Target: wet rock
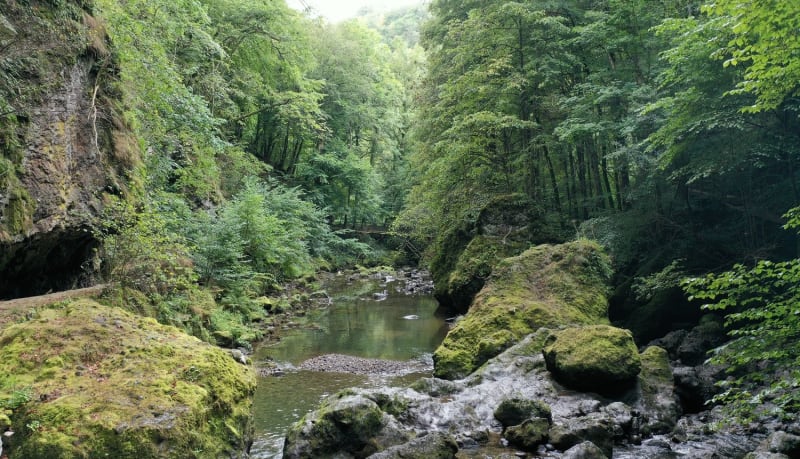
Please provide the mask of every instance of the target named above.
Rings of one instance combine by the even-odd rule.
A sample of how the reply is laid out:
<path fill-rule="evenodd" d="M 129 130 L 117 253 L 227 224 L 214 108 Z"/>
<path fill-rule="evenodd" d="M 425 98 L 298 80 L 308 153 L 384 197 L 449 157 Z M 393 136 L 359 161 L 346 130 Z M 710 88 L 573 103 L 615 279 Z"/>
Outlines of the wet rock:
<path fill-rule="evenodd" d="M 374 401 L 360 395 L 340 394 L 327 399 L 319 409 L 308 414 L 299 422 L 291 427 L 286 436 L 283 453 L 285 458 L 316 458 L 337 453 L 348 453 L 363 457 L 376 452 L 375 438 L 390 421 Z"/>
<path fill-rule="evenodd" d="M 498 407 L 494 410 L 494 417 L 505 427 L 518 425 L 527 419 L 534 418 L 543 418 L 548 420 L 548 422 L 552 422 L 552 416 L 550 407 L 545 403 L 539 400 L 535 400 L 516 398 L 510 398 L 502 401 Z"/>
<path fill-rule="evenodd" d="M 572 447 L 563 453 L 562 459 L 608 459 L 606 455 L 601 449 L 591 442 L 586 441 Z"/>
<path fill-rule="evenodd" d="M 721 367 L 710 365 L 700 365 L 695 367 L 681 366 L 673 368 L 674 379 L 676 387 L 676 394 L 678 395 L 685 412 L 692 413 L 696 413 L 706 409 L 705 403 L 712 398 L 719 390 L 716 383 L 723 370 Z"/>
<path fill-rule="evenodd" d="M 724 328 L 721 319 L 712 314 L 708 314 L 701 319 L 699 324 L 690 330 L 678 348 L 677 352 L 679 360 L 684 364 L 691 365 L 698 365 L 706 360 L 708 351 L 724 343 L 726 339 Z"/>
<path fill-rule="evenodd" d="M 672 370 L 669 363 L 667 351 L 657 346 L 650 346 L 640 355 L 642 369 L 639 375 L 636 390 L 638 402 L 635 406 L 642 415 L 642 434 L 646 436 L 656 433 L 666 433 L 672 430 L 681 414 L 681 408 L 675 393 L 675 385 Z"/>
<path fill-rule="evenodd" d="M 634 383 L 641 369 L 641 360 L 632 336 L 629 331 L 605 325 L 595 325 L 583 327 L 566 329 L 552 334 L 547 338 L 543 352 L 548 369 L 558 381 L 569 387 L 580 390 L 606 394 L 619 392 L 621 388 L 628 387 Z"/>
<path fill-rule="evenodd" d="M 781 453 L 777 453 L 761 451 L 756 451 L 747 454 L 743 459 L 792 459 L 786 455 Z"/>
<path fill-rule="evenodd" d="M 764 451 L 772 453 L 778 453 L 783 454 L 793 459 L 800 458 L 800 436 L 795 435 L 782 431 L 776 431 L 769 436 L 759 447 L 757 451 Z"/>
<path fill-rule="evenodd" d="M 663 337 L 652 341 L 647 346 L 657 346 L 663 348 L 668 352 L 670 360 L 678 360 L 678 349 L 688 334 L 688 330 L 683 329 L 671 331 Z"/>
<path fill-rule="evenodd" d="M 455 393 L 463 389 L 461 385 L 452 381 L 435 378 L 422 378 L 411 385 L 411 389 L 421 393 L 424 393 L 433 397 L 438 397 Z"/>
<path fill-rule="evenodd" d="M 538 446 L 546 443 L 548 438 L 548 431 L 551 424 L 549 420 L 545 418 L 534 418 L 523 421 L 520 425 L 514 425 L 506 429 L 504 436 L 509 442 L 509 443 L 526 451 L 536 451 Z"/>
<path fill-rule="evenodd" d="M 229 352 L 232 358 L 237 362 L 244 365 L 248 365 L 248 359 L 244 352 L 242 350 L 238 349 L 230 349 Z"/>
<path fill-rule="evenodd" d="M 434 355 L 435 376 L 446 379 L 463 378 L 493 357 L 542 327 L 558 327 L 567 324 L 594 324 L 607 322 L 607 292 L 611 272 L 609 262 L 598 245 L 587 240 L 558 245 L 542 245 L 531 248 L 518 256 L 504 259 L 494 268 L 492 276 L 473 302 L 467 315 L 454 326 Z"/>
<path fill-rule="evenodd" d="M 394 446 L 380 452 L 370 455 L 368 459 L 448 459 L 455 458 L 455 454 L 458 450 L 458 446 L 452 436 L 439 432 L 433 432 L 428 434 L 414 439 L 406 443 Z"/>
<path fill-rule="evenodd" d="M 550 442 L 559 450 L 566 450 L 585 441 L 591 442 L 600 448 L 606 456 L 611 457 L 615 438 L 623 438 L 624 432 L 620 426 L 614 423 L 613 419 L 605 413 L 594 413 L 589 415 L 557 421 L 549 431 Z"/>

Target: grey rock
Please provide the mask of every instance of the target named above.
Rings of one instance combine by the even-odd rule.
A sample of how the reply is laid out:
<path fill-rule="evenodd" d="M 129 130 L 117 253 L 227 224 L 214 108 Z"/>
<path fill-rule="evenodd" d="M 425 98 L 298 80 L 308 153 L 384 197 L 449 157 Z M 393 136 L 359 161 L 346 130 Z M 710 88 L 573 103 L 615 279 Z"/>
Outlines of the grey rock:
<path fill-rule="evenodd" d="M 548 430 L 550 426 L 550 420 L 543 418 L 526 419 L 522 424 L 509 427 L 504 434 L 509 443 L 526 451 L 536 451 L 539 446 L 546 443 L 548 436 Z"/>
<path fill-rule="evenodd" d="M 404 444 L 393 446 L 383 451 L 367 456 L 371 459 L 450 459 L 455 457 L 458 447 L 452 436 L 439 432 L 433 432 L 428 434 L 414 439 Z"/>
<path fill-rule="evenodd" d="M 607 459 L 608 456 L 597 446 L 591 442 L 585 441 L 574 446 L 567 450 L 562 457 L 562 459 Z"/>

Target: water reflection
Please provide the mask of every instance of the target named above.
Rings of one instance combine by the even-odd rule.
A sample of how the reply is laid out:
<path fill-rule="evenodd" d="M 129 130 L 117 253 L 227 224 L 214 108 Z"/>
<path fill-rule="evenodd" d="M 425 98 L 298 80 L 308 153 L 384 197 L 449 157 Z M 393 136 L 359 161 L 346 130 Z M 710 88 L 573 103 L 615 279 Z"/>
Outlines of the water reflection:
<path fill-rule="evenodd" d="M 407 296 L 394 292 L 391 283 L 387 288 L 376 283 L 347 285 L 340 281 L 327 287 L 334 299 L 333 306 L 309 314 L 304 320 L 309 326 L 294 330 L 282 339 L 278 344 L 259 348 L 254 356 L 257 361 L 266 359 L 298 365 L 303 361 L 319 355 L 334 353 L 370 358 L 397 360 L 415 359 L 434 350 L 447 333 L 447 325 L 441 317 L 434 316 L 438 303 L 430 296 Z M 345 388 L 354 386 L 405 385 L 424 375 L 409 375 L 393 380 L 358 375 L 304 371 L 289 371 L 283 377 L 261 377 L 254 402 L 256 437 L 251 453 L 253 458 L 279 458 L 286 429 L 319 404 L 322 398 Z M 385 288 L 389 294 L 385 300 L 375 301 L 370 292 L 381 292 Z M 408 320 L 407 316 L 418 316 Z"/>

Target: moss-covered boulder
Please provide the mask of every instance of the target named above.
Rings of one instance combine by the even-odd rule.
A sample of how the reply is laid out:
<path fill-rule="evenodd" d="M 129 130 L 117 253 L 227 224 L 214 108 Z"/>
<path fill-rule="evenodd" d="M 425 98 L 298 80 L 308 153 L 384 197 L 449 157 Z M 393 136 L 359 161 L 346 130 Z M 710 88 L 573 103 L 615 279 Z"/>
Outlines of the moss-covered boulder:
<path fill-rule="evenodd" d="M 505 259 L 496 266 L 490 279 L 475 299 L 468 314 L 457 323 L 434 354 L 435 374 L 439 378 L 454 379 L 466 376 L 488 360 L 517 342 L 526 335 L 543 327 L 558 327 L 567 324 L 588 324 L 607 323 L 607 298 L 611 273 L 609 260 L 596 243 L 584 240 L 557 245 L 542 245 L 531 248 L 518 256 Z"/>
<path fill-rule="evenodd" d="M 378 438 L 389 420 L 376 402 L 364 396 L 344 392 L 329 398 L 315 411 L 308 414 L 288 430 L 284 446 L 283 456 L 288 459 L 329 457 L 336 454 L 345 453 L 359 457 L 365 457 L 391 445 L 386 445 Z"/>
<path fill-rule="evenodd" d="M 436 256 L 431 260 L 430 268 L 435 287 L 434 295 L 443 307 L 458 312 L 466 312 L 474 297 L 481 289 L 498 262 L 507 257 L 518 255 L 532 244 L 565 240 L 557 222 L 549 222 L 543 210 L 526 196 L 518 193 L 494 197 L 472 218 L 467 217 L 460 225 L 447 231 L 434 243 Z"/>
<path fill-rule="evenodd" d="M 519 425 L 512 426 L 506 429 L 504 436 L 511 444 L 526 451 L 536 451 L 539 445 L 546 443 L 548 438 L 548 434 L 551 424 L 547 419 L 541 418 L 533 418 L 526 420 Z"/>
<path fill-rule="evenodd" d="M 570 328 L 551 334 L 545 342 L 543 353 L 547 368 L 559 382 L 574 389 L 602 393 L 616 393 L 634 384 L 641 369 L 641 360 L 632 336 L 629 331 L 606 325 L 593 325 L 582 327 Z"/>
<path fill-rule="evenodd" d="M 649 346 L 640 354 L 641 366 L 641 371 L 638 377 L 638 388 L 639 409 L 644 414 L 645 422 L 642 428 L 646 436 L 652 433 L 663 433 L 671 431 L 674 427 L 681 413 L 681 408 L 676 395 L 674 378 L 667 351 L 657 346 Z"/>
<path fill-rule="evenodd" d="M 80 458 L 99 457 L 132 458 L 242 457 L 252 439 L 251 400 L 257 380 L 248 368 L 234 361 L 228 353 L 151 319 L 139 317 L 117 308 L 106 307 L 90 300 L 77 300 L 43 308 L 26 321 L 5 327 L 0 333 L 0 401 L 0 405 L 14 406 L 10 418 L 15 433 L 5 451 L 10 457 L 31 458 Z"/>
<path fill-rule="evenodd" d="M 519 398 L 510 398 L 503 400 L 493 413 L 495 418 L 505 427 L 522 424 L 526 419 L 535 418 L 543 418 L 552 421 L 552 415 L 550 407 L 545 403 L 539 400 L 535 400 Z"/>

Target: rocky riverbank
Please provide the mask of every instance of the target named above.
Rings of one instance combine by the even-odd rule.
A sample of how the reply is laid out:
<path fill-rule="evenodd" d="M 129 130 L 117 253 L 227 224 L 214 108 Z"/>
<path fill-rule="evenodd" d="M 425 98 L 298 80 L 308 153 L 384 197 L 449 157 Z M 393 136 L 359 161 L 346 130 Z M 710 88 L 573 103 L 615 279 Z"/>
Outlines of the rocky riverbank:
<path fill-rule="evenodd" d="M 339 457 L 344 458 L 381 457 L 504 458 L 508 457 L 661 459 L 673 458 L 708 459 L 717 458 L 786 459 L 800 457 L 800 426 L 796 420 L 772 420 L 743 427 L 733 427 L 721 409 L 702 410 L 696 402 L 712 396 L 719 369 L 710 368 L 701 361 L 706 351 L 719 343 L 722 328 L 715 317 L 707 317 L 694 329 L 673 333 L 638 350 L 630 332 L 608 325 L 606 296 L 609 277 L 608 262 L 599 247 L 585 240 L 559 246 L 542 246 L 503 261 L 481 291 L 467 316 L 457 324 L 434 355 L 436 374 L 449 379 L 425 378 L 406 388 L 348 390 L 333 397 L 292 427 L 285 442 L 285 458 Z"/>

